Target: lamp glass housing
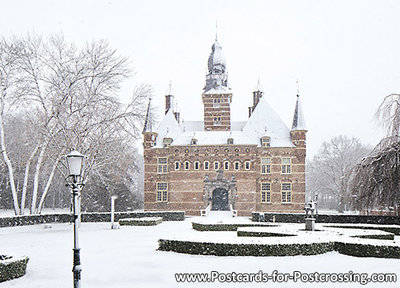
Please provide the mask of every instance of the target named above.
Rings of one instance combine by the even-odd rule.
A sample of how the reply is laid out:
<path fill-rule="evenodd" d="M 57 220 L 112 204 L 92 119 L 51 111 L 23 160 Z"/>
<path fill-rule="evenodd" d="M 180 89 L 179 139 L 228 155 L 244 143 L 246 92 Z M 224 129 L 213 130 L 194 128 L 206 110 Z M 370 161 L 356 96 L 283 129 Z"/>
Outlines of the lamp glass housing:
<path fill-rule="evenodd" d="M 81 176 L 82 171 L 82 167 L 83 159 L 85 156 L 81 154 L 77 151 L 73 151 L 66 155 L 66 160 L 68 168 L 69 176 Z"/>

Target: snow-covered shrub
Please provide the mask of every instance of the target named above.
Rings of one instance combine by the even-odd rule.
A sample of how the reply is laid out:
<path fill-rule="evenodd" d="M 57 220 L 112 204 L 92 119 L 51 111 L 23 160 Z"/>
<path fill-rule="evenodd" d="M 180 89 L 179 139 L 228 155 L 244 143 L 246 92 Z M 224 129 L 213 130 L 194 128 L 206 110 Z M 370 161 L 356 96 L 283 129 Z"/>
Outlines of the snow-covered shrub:
<path fill-rule="evenodd" d="M 335 242 L 335 250 L 342 254 L 353 256 L 362 257 L 390 258 L 400 258 L 400 247 L 396 246 L 390 246 L 366 244 L 357 243 Z"/>
<path fill-rule="evenodd" d="M 237 231 L 238 226 L 239 227 L 271 227 L 276 226 L 278 225 L 270 224 L 251 223 L 249 224 L 244 223 L 230 224 L 208 224 L 192 222 L 192 227 L 194 230 L 201 231 Z"/>
<path fill-rule="evenodd" d="M 20 277 L 21 277 L 26 274 L 26 269 L 29 258 L 27 257 L 23 257 L 15 258 L 11 256 L 1 255 L 0 256 L 0 282 L 2 282 Z"/>
<path fill-rule="evenodd" d="M 237 236 L 242 237 L 280 237 L 297 236 L 293 234 L 292 234 L 276 232 L 258 231 L 250 231 L 238 230 L 237 232 Z"/>
<path fill-rule="evenodd" d="M 146 217 L 142 218 L 129 218 L 121 219 L 119 220 L 119 224 L 122 226 L 154 226 L 159 224 L 162 223 L 162 217 Z"/>
<path fill-rule="evenodd" d="M 9 217 L 0 217 L 0 227 L 8 227 L 30 225 L 49 223 L 68 223 L 73 221 L 71 214 L 67 213 L 62 214 L 52 214 L 36 215 L 32 215 Z M 115 212 L 115 222 L 122 218 L 131 218 L 154 217 L 162 217 L 162 221 L 184 221 L 185 217 L 185 211 L 153 211 L 149 212 Z M 110 212 L 92 212 L 90 213 L 82 213 L 81 218 L 82 222 L 110 222 L 111 216 Z"/>
<path fill-rule="evenodd" d="M 400 225 L 400 216 L 388 216 L 366 215 L 358 215 L 336 214 L 319 214 L 315 216 L 316 220 L 316 223 L 349 223 L 354 224 L 358 223 L 363 224 L 396 224 Z M 252 212 L 252 222 L 268 222 L 291 223 L 304 223 L 305 213 L 281 213 L 259 212 Z"/>
<path fill-rule="evenodd" d="M 227 256 L 285 256 L 308 255 L 316 255 L 326 253 L 334 250 L 334 242 L 325 242 L 305 244 L 304 243 L 282 244 L 275 244 L 239 243 L 212 243 L 188 241 L 173 240 L 159 239 L 159 246 L 158 250 L 163 251 L 171 251 L 180 253 L 204 255 Z"/>

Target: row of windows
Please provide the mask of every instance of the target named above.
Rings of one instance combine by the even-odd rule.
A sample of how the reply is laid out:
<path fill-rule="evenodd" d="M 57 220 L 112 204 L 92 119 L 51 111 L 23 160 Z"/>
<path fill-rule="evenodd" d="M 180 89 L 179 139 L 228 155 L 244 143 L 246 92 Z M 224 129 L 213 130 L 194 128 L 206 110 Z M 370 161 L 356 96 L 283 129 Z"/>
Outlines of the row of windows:
<path fill-rule="evenodd" d="M 158 202 L 167 202 L 168 200 L 168 183 L 164 182 L 159 182 L 157 183 L 156 200 Z M 290 183 L 282 183 L 281 186 L 281 202 L 284 203 L 291 203 L 292 201 L 292 184 Z M 265 183 L 261 183 L 261 202 L 264 203 L 271 203 L 271 183 L 267 182 L 263 182 Z"/>
<path fill-rule="evenodd" d="M 210 170 L 210 165 L 215 170 L 222 169 L 229 170 L 230 166 L 230 162 L 228 161 L 223 162 L 222 165 L 217 161 L 213 162 L 205 161 L 203 164 L 203 170 Z M 157 173 L 161 174 L 168 173 L 168 158 L 158 158 L 157 165 Z M 271 158 L 261 158 L 261 174 L 271 174 Z M 282 158 L 281 167 L 281 174 L 291 174 L 291 158 Z M 177 160 L 174 164 L 174 169 L 177 170 L 183 169 L 186 170 L 190 170 L 190 162 L 186 161 L 182 163 Z M 241 164 L 238 160 L 233 163 L 233 169 L 238 171 L 241 167 Z M 194 170 L 200 170 L 201 164 L 198 160 L 193 163 Z M 244 170 L 250 170 L 250 161 L 244 161 Z"/>
<path fill-rule="evenodd" d="M 281 186 L 281 202 L 284 203 L 291 203 L 292 201 L 292 184 L 290 183 L 282 183 Z M 261 202 L 264 203 L 271 203 L 271 183 L 265 182 L 266 183 L 261 183 Z"/>

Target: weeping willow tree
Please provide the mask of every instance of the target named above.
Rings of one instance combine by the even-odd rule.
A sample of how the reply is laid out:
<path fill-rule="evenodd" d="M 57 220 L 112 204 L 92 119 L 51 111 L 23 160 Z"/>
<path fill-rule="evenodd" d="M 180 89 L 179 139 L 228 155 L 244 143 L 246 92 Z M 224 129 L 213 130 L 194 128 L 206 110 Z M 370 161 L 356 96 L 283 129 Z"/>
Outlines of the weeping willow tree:
<path fill-rule="evenodd" d="M 391 94 L 386 97 L 378 108 L 375 117 L 378 122 L 387 132 L 387 137 L 383 139 L 374 149 L 371 154 L 363 159 L 354 169 L 354 177 L 352 183 L 352 190 L 355 201 L 355 205 L 359 210 L 376 208 L 381 209 L 392 208 L 399 212 L 400 202 L 400 138 L 399 134 L 400 126 L 400 94 Z"/>

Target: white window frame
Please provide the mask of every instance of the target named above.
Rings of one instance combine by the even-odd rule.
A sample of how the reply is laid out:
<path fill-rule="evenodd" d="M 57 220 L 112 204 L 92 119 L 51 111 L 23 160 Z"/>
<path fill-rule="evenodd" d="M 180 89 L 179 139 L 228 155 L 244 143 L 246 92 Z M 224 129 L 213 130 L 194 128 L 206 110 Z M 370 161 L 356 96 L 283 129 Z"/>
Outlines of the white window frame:
<path fill-rule="evenodd" d="M 261 174 L 271 174 L 271 165 L 272 159 L 269 157 L 262 157 L 261 160 Z"/>
<path fill-rule="evenodd" d="M 261 185 L 261 203 L 271 203 L 271 182 L 262 182 Z"/>
<path fill-rule="evenodd" d="M 213 125 L 215 126 L 219 126 L 223 125 L 221 123 L 221 117 L 219 116 L 214 116 L 213 119 Z"/>
<path fill-rule="evenodd" d="M 246 171 L 251 170 L 251 165 L 250 161 L 245 161 L 244 165 L 245 163 L 244 167 L 245 165 L 245 170 L 248 170 Z"/>
<path fill-rule="evenodd" d="M 175 171 L 181 170 L 180 169 L 180 162 L 178 161 L 177 160 L 174 164 Z"/>
<path fill-rule="evenodd" d="M 221 104 L 221 99 L 213 99 L 213 108 L 220 108 Z"/>
<path fill-rule="evenodd" d="M 239 169 L 240 171 L 240 162 L 239 161 L 235 161 L 234 164 L 234 170 L 238 171 Z"/>
<path fill-rule="evenodd" d="M 167 174 L 168 172 L 168 157 L 161 157 L 157 158 L 157 174 Z M 165 159 L 165 162 L 166 163 L 161 163 L 159 162 L 164 161 L 164 160 L 161 159 Z"/>
<path fill-rule="evenodd" d="M 229 162 L 230 161 L 224 161 L 223 166 L 224 170 L 229 170 L 229 165 L 230 167 Z"/>
<path fill-rule="evenodd" d="M 210 162 L 208 161 L 204 161 L 203 166 L 204 164 L 204 170 L 209 170 Z"/>
<path fill-rule="evenodd" d="M 219 164 L 221 164 L 217 161 L 214 161 L 213 166 L 214 166 L 214 170 L 216 171 L 219 170 L 220 166 Z"/>
<path fill-rule="evenodd" d="M 285 157 L 281 158 L 281 170 L 282 174 L 291 174 L 291 163 L 292 161 L 290 157 Z M 287 161 L 286 160 L 289 160 L 289 164 L 287 163 L 283 163 Z"/>
<path fill-rule="evenodd" d="M 190 171 L 190 162 L 189 161 L 185 161 L 184 164 L 184 170 L 188 171 L 189 169 Z"/>
<path fill-rule="evenodd" d="M 194 170 L 199 170 L 200 168 L 200 162 L 199 161 L 195 161 L 194 164 Z"/>
<path fill-rule="evenodd" d="M 166 182 L 157 182 L 156 185 L 156 202 L 168 202 L 168 183 Z M 162 188 L 161 186 L 162 184 Z M 165 190 L 164 188 L 165 186 Z"/>
<path fill-rule="evenodd" d="M 286 182 L 285 183 L 281 183 L 281 199 L 282 203 L 292 203 L 292 183 Z"/>

